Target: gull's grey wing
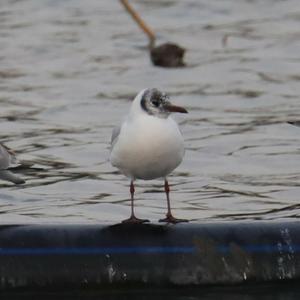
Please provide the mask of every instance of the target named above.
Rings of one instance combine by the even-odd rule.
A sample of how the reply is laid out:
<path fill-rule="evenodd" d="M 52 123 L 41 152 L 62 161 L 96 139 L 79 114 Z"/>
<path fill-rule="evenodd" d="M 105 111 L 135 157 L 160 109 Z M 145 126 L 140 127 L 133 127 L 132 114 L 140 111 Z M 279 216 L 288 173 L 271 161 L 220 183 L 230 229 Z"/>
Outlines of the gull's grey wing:
<path fill-rule="evenodd" d="M 8 168 L 11 164 L 14 159 L 13 158 L 13 154 L 11 154 L 9 149 L 5 146 L 1 144 L 0 145 L 0 170 L 3 170 Z"/>
<path fill-rule="evenodd" d="M 113 149 L 113 147 L 117 140 L 121 130 L 121 126 L 117 126 L 113 128 L 111 139 L 111 146 Z"/>

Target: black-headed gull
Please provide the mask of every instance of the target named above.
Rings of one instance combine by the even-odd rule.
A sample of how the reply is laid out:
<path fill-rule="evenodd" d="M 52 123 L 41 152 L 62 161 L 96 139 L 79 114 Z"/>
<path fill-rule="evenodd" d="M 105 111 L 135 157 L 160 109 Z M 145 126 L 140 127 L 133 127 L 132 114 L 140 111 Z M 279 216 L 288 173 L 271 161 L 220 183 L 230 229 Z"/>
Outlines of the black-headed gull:
<path fill-rule="evenodd" d="M 12 182 L 16 184 L 21 184 L 25 183 L 25 181 L 13 173 L 8 169 L 17 163 L 17 160 L 14 152 L 3 144 L 0 144 L 0 179 L 1 179 Z"/>
<path fill-rule="evenodd" d="M 114 128 L 111 140 L 111 149 L 110 160 L 112 165 L 116 167 L 125 175 L 130 178 L 131 208 L 131 214 L 130 218 L 123 221 L 125 223 L 139 223 L 148 222 L 148 220 L 137 218 L 134 213 L 134 180 L 137 179 L 149 180 L 159 178 L 164 178 L 164 184 L 167 200 L 167 211 L 166 218 L 159 220 L 161 222 L 168 222 L 172 223 L 185 222 L 188 220 L 174 218 L 171 212 L 169 193 L 169 185 L 167 179 L 167 175 L 171 173 L 181 162 L 185 152 L 183 138 L 176 122 L 170 116 L 171 112 L 187 113 L 186 109 L 171 104 L 167 95 L 154 88 L 143 90 L 137 95 L 132 103 L 129 114 L 120 127 Z"/>

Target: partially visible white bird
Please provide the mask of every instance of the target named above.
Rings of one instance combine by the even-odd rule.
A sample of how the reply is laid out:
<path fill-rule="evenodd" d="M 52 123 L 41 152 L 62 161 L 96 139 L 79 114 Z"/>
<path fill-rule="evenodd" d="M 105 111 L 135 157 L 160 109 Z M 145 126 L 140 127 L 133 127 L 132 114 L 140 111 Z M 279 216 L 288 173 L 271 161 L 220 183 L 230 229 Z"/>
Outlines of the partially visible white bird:
<path fill-rule="evenodd" d="M 126 223 L 139 223 L 148 222 L 148 220 L 137 218 L 134 213 L 134 180 L 137 179 L 149 180 L 159 178 L 164 178 L 164 186 L 167 199 L 167 211 L 166 218 L 159 220 L 161 222 L 168 222 L 172 223 L 187 222 L 187 220 L 174 218 L 171 212 L 169 194 L 169 186 L 167 176 L 170 173 L 181 163 L 184 155 L 184 141 L 179 129 L 175 121 L 170 116 L 171 112 L 187 113 L 186 109 L 171 104 L 167 95 L 154 88 L 152 89 L 144 89 L 136 96 L 131 106 L 129 114 L 120 127 L 114 128 L 111 140 L 111 149 L 110 160 L 112 165 L 116 167 L 125 175 L 130 178 L 131 208 L 131 214 L 130 218 L 122 221 Z"/>
<path fill-rule="evenodd" d="M 0 143 L 0 179 L 1 179 L 12 182 L 16 184 L 21 184 L 25 183 L 25 181 L 10 171 L 9 168 L 16 164 L 17 160 L 14 152 L 10 149 L 4 145 Z"/>
<path fill-rule="evenodd" d="M 294 125 L 300 127 L 300 121 L 289 121 L 288 123 L 292 125 Z"/>

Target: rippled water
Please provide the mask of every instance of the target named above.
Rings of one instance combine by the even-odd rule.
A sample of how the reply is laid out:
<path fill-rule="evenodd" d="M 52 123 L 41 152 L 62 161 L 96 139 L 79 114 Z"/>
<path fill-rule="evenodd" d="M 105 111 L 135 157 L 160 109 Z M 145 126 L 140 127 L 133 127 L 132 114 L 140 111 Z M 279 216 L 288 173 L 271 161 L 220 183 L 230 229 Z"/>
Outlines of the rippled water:
<path fill-rule="evenodd" d="M 186 154 L 183 164 L 170 176 L 172 204 L 176 215 L 198 221 L 211 220 L 296 218 L 300 212 L 300 129 L 285 123 L 289 120 L 300 119 L 300 9 L 298 0 L 247 0 L 239 1 L 229 0 L 209 1 L 189 0 L 131 1 L 158 34 L 160 42 L 173 41 L 187 48 L 186 60 L 188 67 L 180 69 L 165 69 L 152 66 L 146 50 L 147 40 L 117 1 L 79 0 L 2 0 L 0 6 L 0 123 L 1 127 L 0 140 L 16 150 L 21 160 L 29 160 L 35 163 L 31 169 L 19 169 L 28 183 L 22 186 L 13 186 L 9 183 L 0 182 L 0 203 L 1 223 L 26 222 L 116 222 L 129 216 L 128 180 L 111 167 L 108 161 L 111 130 L 128 111 L 130 102 L 139 90 L 146 87 L 156 87 L 168 92 L 175 103 L 185 106 L 191 113 L 177 117 L 186 141 Z M 166 213 L 166 203 L 161 181 L 137 181 L 137 216 L 156 220 Z"/>

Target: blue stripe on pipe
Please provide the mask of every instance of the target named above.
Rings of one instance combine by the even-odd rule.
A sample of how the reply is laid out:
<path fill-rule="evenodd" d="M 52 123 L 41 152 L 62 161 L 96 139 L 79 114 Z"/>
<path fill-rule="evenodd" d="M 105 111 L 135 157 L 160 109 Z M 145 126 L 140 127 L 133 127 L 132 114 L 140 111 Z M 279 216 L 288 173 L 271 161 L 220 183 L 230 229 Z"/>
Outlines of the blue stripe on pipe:
<path fill-rule="evenodd" d="M 248 253 L 270 253 L 268 254 L 275 253 L 287 253 L 291 254 L 295 253 L 300 252 L 300 245 L 283 245 L 280 243 L 276 244 L 270 245 L 265 244 L 261 245 L 239 245 L 235 244 L 229 245 L 221 245 L 217 247 L 218 251 L 224 254 L 229 253 L 234 251 L 233 247 L 237 247 L 242 250 L 243 250 Z"/>
<path fill-rule="evenodd" d="M 0 256 L 3 255 L 88 255 L 111 254 L 184 254 L 200 252 L 201 254 L 201 247 L 191 246 L 137 246 L 135 247 L 71 247 L 35 248 L 0 248 Z M 284 245 L 280 244 L 270 245 L 241 245 L 233 244 L 234 246 L 248 253 L 287 253 L 291 254 L 300 252 L 300 245 Z M 234 248 L 230 245 L 220 245 L 216 247 L 217 252 L 224 254 L 229 254 L 230 252 L 234 252 Z"/>
<path fill-rule="evenodd" d="M 55 248 L 0 248 L 0 255 L 67 255 L 65 254 L 74 255 L 84 255 L 107 254 L 157 254 L 164 253 L 168 254 L 177 253 L 192 253 L 195 251 L 195 247 L 187 247 L 183 246 L 173 247 L 164 247 L 156 246 L 152 247 L 150 246 L 148 247 L 83 247 Z"/>

